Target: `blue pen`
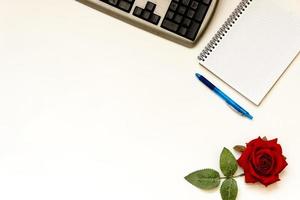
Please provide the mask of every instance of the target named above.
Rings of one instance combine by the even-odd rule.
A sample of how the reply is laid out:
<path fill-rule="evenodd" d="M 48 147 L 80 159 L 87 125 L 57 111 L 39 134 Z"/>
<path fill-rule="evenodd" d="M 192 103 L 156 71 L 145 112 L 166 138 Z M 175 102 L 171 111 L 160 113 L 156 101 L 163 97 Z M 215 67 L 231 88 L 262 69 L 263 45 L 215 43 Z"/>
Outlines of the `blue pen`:
<path fill-rule="evenodd" d="M 203 76 L 197 73 L 196 72 L 196 76 L 199 80 L 200 81 L 215 93 L 221 98 L 231 107 L 236 111 L 240 113 L 241 115 L 246 117 L 252 120 L 254 118 L 250 114 L 233 100 L 224 93 L 219 89 Z"/>

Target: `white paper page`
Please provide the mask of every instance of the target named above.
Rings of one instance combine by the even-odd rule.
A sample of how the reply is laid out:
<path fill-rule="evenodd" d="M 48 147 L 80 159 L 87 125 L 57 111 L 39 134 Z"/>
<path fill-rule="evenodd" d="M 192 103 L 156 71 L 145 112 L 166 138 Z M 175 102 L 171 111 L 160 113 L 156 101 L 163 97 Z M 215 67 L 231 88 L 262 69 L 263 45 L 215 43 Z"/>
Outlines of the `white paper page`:
<path fill-rule="evenodd" d="M 236 22 L 205 61 L 200 63 L 235 89 L 251 101 L 258 105 L 274 84 L 300 51 L 300 14 L 294 6 L 298 6 L 298 11 L 300 11 L 300 3 L 293 0 L 281 1 L 283 0 L 254 0 L 251 4 Z"/>

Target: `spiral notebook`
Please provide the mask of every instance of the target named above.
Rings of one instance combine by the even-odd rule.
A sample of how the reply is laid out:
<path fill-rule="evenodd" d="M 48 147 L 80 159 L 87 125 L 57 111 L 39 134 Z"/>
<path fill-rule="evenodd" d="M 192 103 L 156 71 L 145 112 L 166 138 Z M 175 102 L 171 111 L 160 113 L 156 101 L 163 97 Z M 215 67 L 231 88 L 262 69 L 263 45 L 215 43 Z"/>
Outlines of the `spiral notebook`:
<path fill-rule="evenodd" d="M 200 54 L 198 58 L 201 64 L 248 99 L 257 105 L 259 105 L 265 96 L 298 54 L 300 50 L 300 4 L 298 0 L 242 0 L 226 21 Z"/>

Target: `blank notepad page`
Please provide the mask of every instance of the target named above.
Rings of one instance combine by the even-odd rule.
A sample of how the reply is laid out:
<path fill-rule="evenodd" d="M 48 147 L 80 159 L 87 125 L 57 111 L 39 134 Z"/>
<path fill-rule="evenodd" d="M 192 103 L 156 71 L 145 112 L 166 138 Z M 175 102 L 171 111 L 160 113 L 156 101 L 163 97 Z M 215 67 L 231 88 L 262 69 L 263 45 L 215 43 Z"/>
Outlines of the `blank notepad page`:
<path fill-rule="evenodd" d="M 200 64 L 204 66 L 251 101 L 258 105 L 297 55 L 300 50 L 300 2 L 296 0 L 243 0 L 211 41 L 199 56 Z"/>

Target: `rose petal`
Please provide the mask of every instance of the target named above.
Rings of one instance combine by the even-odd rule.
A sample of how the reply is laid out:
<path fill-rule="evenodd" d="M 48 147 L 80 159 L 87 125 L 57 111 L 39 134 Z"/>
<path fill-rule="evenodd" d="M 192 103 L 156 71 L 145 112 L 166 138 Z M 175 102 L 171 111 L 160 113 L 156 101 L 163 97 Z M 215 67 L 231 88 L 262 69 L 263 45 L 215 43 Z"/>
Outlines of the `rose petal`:
<path fill-rule="evenodd" d="M 282 149 L 281 145 L 277 143 L 277 139 L 273 139 L 275 140 L 269 141 L 268 146 L 268 148 L 275 152 L 279 154 L 282 154 Z"/>
<path fill-rule="evenodd" d="M 286 161 L 285 157 L 281 155 L 277 155 L 276 158 L 276 166 L 274 170 L 274 173 L 278 174 L 282 172 L 286 167 L 288 164 Z"/>
<path fill-rule="evenodd" d="M 265 176 L 269 175 L 273 172 L 275 167 L 276 167 L 276 161 L 274 160 L 274 156 L 272 151 L 265 149 L 258 153 L 254 160 L 253 164 L 255 167 L 256 172 L 260 174 L 261 175 Z"/>
<path fill-rule="evenodd" d="M 256 183 L 257 181 L 257 179 L 250 174 L 251 173 L 245 172 L 245 182 L 248 183 Z"/>
<path fill-rule="evenodd" d="M 249 158 L 251 154 L 252 150 L 252 148 L 250 147 L 248 148 L 246 148 L 244 152 L 243 152 L 241 156 L 237 161 L 240 166 L 245 170 L 247 170 L 247 166 L 249 165 Z"/>
<path fill-rule="evenodd" d="M 278 175 L 274 175 L 269 177 L 263 177 L 265 178 L 260 180 L 260 181 L 263 185 L 267 186 L 276 182 L 280 180 Z"/>
<path fill-rule="evenodd" d="M 253 140 L 248 143 L 247 144 L 247 148 L 248 146 L 251 147 L 261 146 L 261 143 L 262 145 L 264 141 L 259 137 L 259 138 Z"/>

